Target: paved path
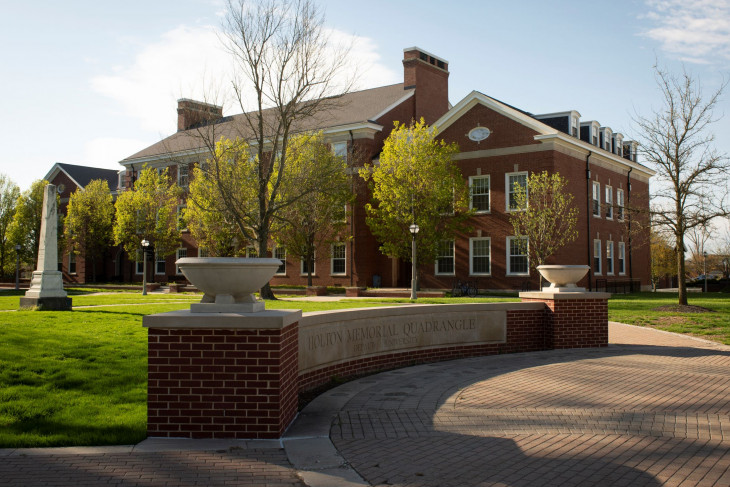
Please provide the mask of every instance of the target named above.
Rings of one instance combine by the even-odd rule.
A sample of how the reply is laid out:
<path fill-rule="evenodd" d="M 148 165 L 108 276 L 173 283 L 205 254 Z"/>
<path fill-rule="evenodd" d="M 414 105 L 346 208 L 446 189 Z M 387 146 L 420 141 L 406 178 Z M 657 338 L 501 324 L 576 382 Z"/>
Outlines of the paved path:
<path fill-rule="evenodd" d="M 301 413 L 283 441 L 238 442 L 232 441 L 148 440 L 136 446 L 103 449 L 0 450 L 0 485 L 81 485 L 160 486 L 164 485 L 351 486 L 572 486 L 595 485 L 618 486 L 730 486 L 730 347 L 643 328 L 610 324 L 610 347 L 484 357 L 417 366 L 367 377 L 332 390 L 317 398 Z"/>

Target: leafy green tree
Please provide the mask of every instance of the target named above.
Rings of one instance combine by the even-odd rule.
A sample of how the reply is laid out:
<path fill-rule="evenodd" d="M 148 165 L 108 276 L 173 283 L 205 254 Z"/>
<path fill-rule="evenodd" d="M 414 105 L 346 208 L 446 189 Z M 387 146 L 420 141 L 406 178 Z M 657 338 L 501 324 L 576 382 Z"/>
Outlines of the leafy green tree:
<path fill-rule="evenodd" d="M 92 180 L 83 190 L 79 188 L 70 196 L 65 221 L 65 235 L 69 249 L 92 263 L 92 280 L 96 282 L 96 262 L 102 258 L 112 240 L 112 236 L 115 209 L 112 195 L 107 182 L 103 180 Z"/>
<path fill-rule="evenodd" d="M 664 235 L 652 228 L 650 235 L 650 243 L 651 259 L 650 272 L 653 291 L 656 291 L 659 280 L 667 276 L 676 276 L 677 269 L 676 262 L 676 253 L 674 249 L 670 244 L 670 240 Z"/>
<path fill-rule="evenodd" d="M 286 248 L 287 253 L 307 262 L 307 284 L 312 286 L 312 271 L 316 249 L 336 242 L 338 238 L 346 240 L 344 233 L 346 226 L 346 205 L 352 201 L 351 177 L 347 173 L 347 163 L 345 159 L 334 154 L 329 144 L 325 142 L 322 133 L 318 133 L 298 135 L 291 140 L 289 148 L 289 174 L 282 186 L 283 197 L 291 201 L 287 206 L 283 206 L 277 217 L 283 224 L 274 237 L 277 243 Z M 318 189 L 296 197 L 300 186 L 315 187 Z M 293 192 L 295 197 L 287 198 Z"/>
<path fill-rule="evenodd" d="M 573 204 L 573 196 L 565 190 L 566 182 L 559 173 L 550 174 L 544 171 L 540 173 L 532 173 L 528 176 L 526 187 L 516 182 L 514 186 L 514 201 L 516 210 L 511 211 L 509 215 L 515 236 L 527 238 L 519 240 L 523 245 L 527 245 L 530 266 L 534 269 L 543 264 L 559 249 L 575 240 L 578 234 L 577 227 L 578 210 Z"/>
<path fill-rule="evenodd" d="M 30 188 L 22 193 L 18 198 L 15 207 L 15 214 L 8 230 L 9 239 L 11 246 L 20 245 L 20 258 L 22 262 L 36 268 L 40 239 L 40 230 L 43 204 L 44 190 L 49 181 L 38 180 L 33 182 Z"/>
<path fill-rule="evenodd" d="M 9 229 L 13 219 L 18 198 L 20 195 L 20 190 L 18 186 L 4 174 L 0 174 L 0 275 L 7 276 L 13 273 L 15 265 L 15 250 L 13 245 L 11 245 Z"/>
<path fill-rule="evenodd" d="M 437 255 L 439 243 L 466 229 L 466 221 L 473 214 L 468 208 L 468 187 L 458 167 L 452 158 L 458 151 L 457 145 L 434 139 L 435 127 L 428 127 L 422 118 L 418 123 L 408 126 L 396 122 L 393 130 L 385 142 L 378 164 L 369 165 L 360 170 L 361 177 L 368 181 L 372 194 L 372 203 L 366 204 L 367 222 L 371 231 L 381 243 L 380 250 L 389 256 L 411 261 L 412 236 L 408 227 L 414 223 L 420 227 L 417 236 L 417 260 L 419 264 L 433 263 Z"/>
<path fill-rule="evenodd" d="M 146 239 L 159 256 L 164 257 L 174 253 L 179 243 L 180 234 L 177 218 L 177 206 L 180 190 L 176 184 L 170 183 L 166 170 L 160 174 L 152 168 L 145 168 L 141 172 L 132 189 L 124 191 L 118 196 L 115 206 L 115 213 L 116 217 L 113 229 L 114 240 L 116 245 L 122 245 L 125 250 L 131 258 L 136 258 L 136 252 L 141 249 L 141 240 Z"/>

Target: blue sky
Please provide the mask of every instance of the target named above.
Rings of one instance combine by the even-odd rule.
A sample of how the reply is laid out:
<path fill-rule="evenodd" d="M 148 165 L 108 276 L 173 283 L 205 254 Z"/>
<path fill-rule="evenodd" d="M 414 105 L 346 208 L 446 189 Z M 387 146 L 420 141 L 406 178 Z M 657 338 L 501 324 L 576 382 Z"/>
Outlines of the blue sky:
<path fill-rule="evenodd" d="M 674 71 L 683 66 L 701 79 L 708 92 L 730 76 L 730 0 L 621 0 L 613 2 L 541 1 L 371 1 L 358 3 L 334 0 L 323 0 L 328 26 L 339 39 L 355 38 L 352 61 L 362 67 L 361 89 L 402 81 L 402 48 L 418 46 L 450 62 L 450 102 L 455 103 L 474 89 L 535 114 L 577 109 L 585 120 L 596 120 L 632 138 L 631 114 L 646 112 L 660 102 L 651 67 L 656 61 Z M 0 0 L 0 85 L 4 93 L 0 121 L 3 143 L 0 170 L 25 189 L 58 162 L 119 169 L 118 161 L 176 131 L 176 98 L 200 98 L 226 76 L 227 57 L 221 50 L 215 33 L 224 7 L 221 0 L 169 0 L 110 2 L 72 0 L 23 2 Z M 727 115 L 715 128 L 719 149 L 730 153 L 730 91 L 722 99 L 719 112 Z M 226 105 L 226 114 L 238 112 L 230 105 Z"/>

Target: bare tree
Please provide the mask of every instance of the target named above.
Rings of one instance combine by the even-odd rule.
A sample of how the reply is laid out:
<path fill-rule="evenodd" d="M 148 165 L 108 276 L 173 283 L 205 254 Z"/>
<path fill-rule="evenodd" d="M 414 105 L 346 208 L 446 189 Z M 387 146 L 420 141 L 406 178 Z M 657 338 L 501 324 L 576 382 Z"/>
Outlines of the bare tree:
<path fill-rule="evenodd" d="M 673 238 L 676 252 L 679 287 L 678 300 L 680 305 L 687 305 L 684 241 L 688 231 L 698 226 L 705 225 L 714 218 L 728 214 L 726 203 L 727 195 L 727 184 L 717 184 L 726 179 L 730 163 L 725 154 L 718 153 L 713 147 L 714 135 L 708 130 L 717 119 L 713 112 L 726 83 L 707 96 L 703 92 L 700 82 L 685 71 L 680 75 L 675 75 L 655 66 L 655 76 L 662 95 L 662 106 L 647 116 L 637 115 L 634 119 L 641 133 L 642 139 L 641 152 L 647 161 L 653 165 L 657 172 L 657 188 L 654 194 L 653 214 L 655 222 L 669 230 Z"/>
<path fill-rule="evenodd" d="M 704 273 L 704 254 L 708 251 L 708 247 L 713 231 L 711 224 L 700 224 L 688 230 L 687 237 L 691 246 L 688 250 L 690 254 L 689 259 L 691 267 L 691 272 L 696 276 Z"/>
<path fill-rule="evenodd" d="M 203 166 L 207 176 L 215 182 L 225 206 L 228 220 L 237 227 L 247 240 L 256 243 L 258 255 L 267 256 L 267 247 L 278 212 L 315 188 L 304 188 L 296 194 L 281 195 L 282 185 L 289 171 L 288 151 L 290 138 L 296 133 L 325 126 L 328 111 L 340 105 L 342 96 L 351 90 L 355 76 L 346 76 L 347 46 L 333 46 L 325 27 L 323 15 L 310 0 L 264 0 L 258 1 L 228 0 L 222 39 L 233 60 L 235 73 L 232 88 L 243 115 L 234 117 L 234 133 L 225 134 L 228 139 L 241 139 L 248 142 L 254 167 L 251 172 L 256 193 L 253 203 L 247 194 L 243 200 L 238 187 L 230 187 L 225 182 L 231 178 L 216 177 L 227 160 L 218 160 L 218 155 L 227 156 L 225 151 L 215 150 L 221 134 L 214 124 L 205 124 L 197 130 L 205 142 L 211 157 Z M 268 284 L 260 291 L 263 299 L 275 299 Z"/>

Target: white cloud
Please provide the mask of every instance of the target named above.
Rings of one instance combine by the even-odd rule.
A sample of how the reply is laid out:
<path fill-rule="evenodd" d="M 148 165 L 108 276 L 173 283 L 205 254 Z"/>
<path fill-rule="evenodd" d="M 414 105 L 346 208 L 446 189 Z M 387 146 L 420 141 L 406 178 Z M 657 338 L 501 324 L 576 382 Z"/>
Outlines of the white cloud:
<path fill-rule="evenodd" d="M 730 0 L 646 0 L 649 11 L 644 17 L 656 26 L 643 33 L 648 37 L 659 42 L 662 49 L 675 55 L 683 61 L 704 64 L 730 61 Z"/>
<path fill-rule="evenodd" d="M 84 148 L 84 154 L 82 164 L 110 169 L 121 170 L 122 166 L 118 162 L 144 148 L 148 144 L 143 141 L 135 139 L 104 137 L 93 139 L 85 143 Z"/>
<path fill-rule="evenodd" d="M 164 136 L 176 130 L 176 98 L 193 98 L 223 105 L 225 114 L 240 112 L 225 94 L 229 81 L 233 79 L 230 58 L 223 48 L 215 28 L 207 26 L 199 27 L 181 26 L 162 35 L 159 41 L 141 48 L 132 65 L 115 67 L 112 74 L 97 76 L 91 80 L 92 89 L 117 101 L 122 106 L 125 113 L 139 120 L 141 128 Z M 357 88 L 365 88 L 395 83 L 401 80 L 401 75 L 379 64 L 380 57 L 374 42 L 369 38 L 354 36 L 331 28 L 329 32 L 333 41 L 352 46 L 349 58 L 350 66 L 344 71 L 360 73 Z"/>

